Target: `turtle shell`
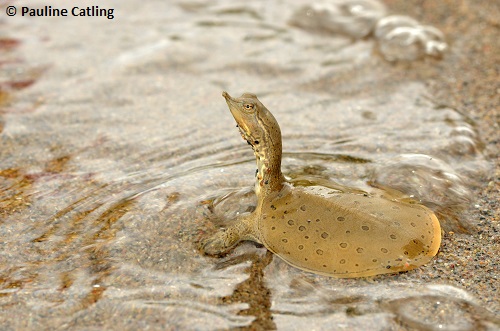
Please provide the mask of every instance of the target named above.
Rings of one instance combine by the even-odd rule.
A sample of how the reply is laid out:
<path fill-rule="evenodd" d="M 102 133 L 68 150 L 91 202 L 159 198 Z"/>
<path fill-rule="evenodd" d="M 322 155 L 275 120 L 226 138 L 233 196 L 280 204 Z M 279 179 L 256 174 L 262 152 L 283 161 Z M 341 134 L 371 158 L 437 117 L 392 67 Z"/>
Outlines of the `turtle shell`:
<path fill-rule="evenodd" d="M 258 223 L 259 236 L 266 247 L 291 265 L 307 271 L 337 277 L 357 277 L 411 270 L 426 263 L 437 254 L 441 240 L 441 231 L 438 219 L 431 210 L 414 202 L 403 201 L 379 194 L 357 193 L 346 193 L 320 186 L 298 187 L 286 186 L 280 193 L 263 202 Z"/>

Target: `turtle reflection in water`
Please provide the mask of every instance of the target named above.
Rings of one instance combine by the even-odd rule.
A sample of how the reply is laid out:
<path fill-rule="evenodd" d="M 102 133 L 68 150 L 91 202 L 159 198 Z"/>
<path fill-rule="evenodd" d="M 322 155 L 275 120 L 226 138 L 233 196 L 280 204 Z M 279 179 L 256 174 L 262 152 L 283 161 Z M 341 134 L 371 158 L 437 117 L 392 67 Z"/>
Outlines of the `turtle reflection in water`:
<path fill-rule="evenodd" d="M 222 93 L 244 139 L 252 146 L 257 162 L 255 192 L 259 201 L 255 210 L 250 214 L 239 217 L 231 226 L 216 233 L 202 242 L 202 250 L 209 255 L 221 255 L 243 240 L 249 240 L 261 243 L 268 249 L 293 266 L 311 272 L 336 277 L 357 277 L 411 270 L 424 264 L 437 254 L 441 239 L 441 231 L 439 221 L 431 210 L 413 201 L 393 197 L 387 193 L 370 193 L 354 190 L 338 190 L 318 185 L 300 186 L 286 181 L 281 171 L 282 144 L 280 128 L 275 118 L 254 94 L 246 93 L 239 98 L 233 98 L 226 92 Z"/>

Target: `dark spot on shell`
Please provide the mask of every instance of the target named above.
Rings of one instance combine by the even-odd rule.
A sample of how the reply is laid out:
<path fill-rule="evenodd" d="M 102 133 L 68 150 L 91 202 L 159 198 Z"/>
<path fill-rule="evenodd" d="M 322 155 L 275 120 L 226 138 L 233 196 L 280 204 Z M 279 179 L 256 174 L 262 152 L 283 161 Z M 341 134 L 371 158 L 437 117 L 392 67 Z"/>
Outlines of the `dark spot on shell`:
<path fill-rule="evenodd" d="M 372 259 L 372 262 L 377 262 L 377 259 Z"/>
<path fill-rule="evenodd" d="M 316 219 L 316 222 L 320 222 L 320 219 Z"/>
<path fill-rule="evenodd" d="M 322 238 L 325 239 L 329 236 L 329 234 L 325 232 L 324 231 L 321 235 Z"/>
<path fill-rule="evenodd" d="M 309 239 L 309 236 L 306 236 L 303 238 L 308 239 Z"/>
<path fill-rule="evenodd" d="M 289 220 L 288 223 L 291 227 L 292 226 L 294 225 L 294 221 L 293 220 Z"/>
<path fill-rule="evenodd" d="M 305 247 L 303 245 L 299 245 L 298 248 L 300 250 L 301 250 Z"/>
<path fill-rule="evenodd" d="M 272 228 L 271 226 L 271 230 L 275 230 L 277 228 L 273 226 Z"/>
<path fill-rule="evenodd" d="M 304 226 L 300 226 L 299 229 L 299 231 L 305 231 L 306 229 L 306 227 Z"/>
<path fill-rule="evenodd" d="M 255 144 L 259 144 L 259 141 L 257 140 L 254 141 Z"/>
<path fill-rule="evenodd" d="M 285 210 L 284 213 L 285 214 L 287 214 L 289 212 Z"/>
<path fill-rule="evenodd" d="M 269 206 L 272 208 L 270 209 L 276 210 L 276 207 L 273 205 Z"/>
<path fill-rule="evenodd" d="M 360 264 L 355 264 L 356 267 L 360 266 L 358 265 Z"/>
<path fill-rule="evenodd" d="M 356 249 L 357 253 L 363 253 L 364 249 L 360 247 L 359 247 Z"/>
<path fill-rule="evenodd" d="M 420 253 L 418 252 L 422 251 L 423 252 L 424 247 L 425 247 L 423 243 L 419 240 L 418 239 L 414 239 L 414 240 L 408 242 L 408 244 L 402 247 L 403 250 L 408 252 L 408 256 L 409 258 L 413 258 L 417 257 Z"/>
<path fill-rule="evenodd" d="M 341 221 L 339 222 L 345 221 L 345 218 L 341 216 L 339 216 L 338 218 L 337 216 L 337 221 Z"/>
<path fill-rule="evenodd" d="M 367 226 L 362 226 L 362 228 L 361 226 L 362 230 L 367 231 L 369 230 L 369 227 Z"/>
<path fill-rule="evenodd" d="M 351 232 L 352 231 L 348 230 L 347 229 L 346 234 L 350 234 Z"/>
<path fill-rule="evenodd" d="M 404 251 L 404 255 L 409 255 L 409 252 L 408 251 Z"/>
<path fill-rule="evenodd" d="M 346 243 L 340 243 L 339 247 L 340 246 L 341 248 L 345 248 L 349 245 Z"/>
<path fill-rule="evenodd" d="M 388 265 L 387 264 L 386 269 L 390 269 L 391 267 L 392 266 Z"/>
<path fill-rule="evenodd" d="M 268 180 L 265 180 L 264 184 L 268 184 L 269 183 Z"/>
<path fill-rule="evenodd" d="M 381 251 L 384 253 L 388 253 L 388 250 L 385 248 L 381 248 Z"/>
<path fill-rule="evenodd" d="M 326 268 L 328 266 L 324 265 L 322 266 Z"/>
<path fill-rule="evenodd" d="M 282 242 L 287 243 L 289 241 L 286 239 L 282 239 Z"/>
<path fill-rule="evenodd" d="M 415 215 L 418 217 L 421 217 L 421 215 L 419 214 Z"/>
<path fill-rule="evenodd" d="M 308 261 L 308 258 L 304 258 L 305 261 Z"/>
<path fill-rule="evenodd" d="M 392 234 L 390 236 L 391 239 L 395 240 L 396 239 L 396 235 Z"/>
<path fill-rule="evenodd" d="M 315 251 L 317 252 L 316 253 L 319 255 L 323 255 L 323 250 L 319 249 Z"/>
<path fill-rule="evenodd" d="M 426 237 L 423 235 L 421 235 L 421 238 L 424 239 Z"/>
<path fill-rule="evenodd" d="M 416 227 L 416 224 L 413 222 L 410 223 L 412 227 Z"/>
<path fill-rule="evenodd" d="M 307 206 L 303 205 L 299 208 L 303 211 L 306 211 L 306 207 Z"/>
<path fill-rule="evenodd" d="M 273 219 L 275 219 L 275 216 L 270 217 Z"/>
<path fill-rule="evenodd" d="M 345 259 L 341 259 L 340 262 L 340 264 L 345 264 L 346 260 L 345 262 Z"/>

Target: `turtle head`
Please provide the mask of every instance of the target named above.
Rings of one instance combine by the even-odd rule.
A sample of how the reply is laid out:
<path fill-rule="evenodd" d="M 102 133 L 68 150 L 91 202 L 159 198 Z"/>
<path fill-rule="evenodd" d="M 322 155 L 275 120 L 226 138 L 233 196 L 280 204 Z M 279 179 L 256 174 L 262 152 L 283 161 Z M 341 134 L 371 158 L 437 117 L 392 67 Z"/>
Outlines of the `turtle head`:
<path fill-rule="evenodd" d="M 281 134 L 279 126 L 276 120 L 269 110 L 260 102 L 255 94 L 245 93 L 240 98 L 233 98 L 225 91 L 221 94 L 225 98 L 229 108 L 239 127 L 241 135 L 248 143 L 254 147 L 267 147 L 273 149 L 279 146 L 281 154 Z"/>
<path fill-rule="evenodd" d="M 240 98 L 232 98 L 225 90 L 222 94 L 226 101 L 231 112 L 237 123 L 242 136 L 252 147 L 257 161 L 256 184 L 256 193 L 259 198 L 274 192 L 279 192 L 282 188 L 285 180 L 281 172 L 282 145 L 280 128 L 276 120 L 269 110 L 257 99 L 256 95 L 249 93 L 244 93 Z"/>

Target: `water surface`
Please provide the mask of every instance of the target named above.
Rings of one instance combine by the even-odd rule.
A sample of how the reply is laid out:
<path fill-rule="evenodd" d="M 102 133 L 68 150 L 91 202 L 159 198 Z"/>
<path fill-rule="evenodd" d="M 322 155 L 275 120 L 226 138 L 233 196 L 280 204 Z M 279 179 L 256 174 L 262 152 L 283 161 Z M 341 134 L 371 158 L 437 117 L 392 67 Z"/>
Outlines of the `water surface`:
<path fill-rule="evenodd" d="M 247 91 L 256 93 L 281 124 L 284 144 L 283 172 L 290 178 L 308 176 L 360 188 L 375 184 L 397 189 L 417 199 L 440 214 L 445 231 L 466 232 L 473 224 L 460 214 L 472 204 L 471 189 L 488 166 L 473 121 L 462 113 L 433 99 L 427 80 L 436 79 L 429 70 L 443 59 L 420 59 L 413 64 L 390 63 L 377 49 L 377 39 L 370 35 L 357 39 L 342 31 L 309 31 L 288 21 L 306 1 L 292 5 L 282 1 L 211 1 L 145 2 L 138 6 L 134 1 L 104 2 L 98 6 L 115 8 L 115 18 L 2 18 L 0 77 L 0 106 L 2 150 L 0 154 L 1 260 L 0 318 L 8 329 L 60 328 L 87 329 L 224 329 L 240 327 L 323 329 L 336 325 L 338 329 L 362 329 L 368 326 L 383 330 L 405 328 L 463 330 L 495 329 L 495 319 L 479 300 L 462 289 L 439 280 L 435 282 L 437 258 L 429 265 L 403 275 L 349 280 L 318 276 L 293 268 L 258 245 L 245 242 L 227 256 L 219 259 L 203 256 L 198 249 L 199 240 L 256 204 L 252 191 L 255 162 L 250 148 L 242 141 L 220 92 L 225 89 L 235 96 Z M 45 6 L 41 1 L 29 1 L 30 6 Z"/>

